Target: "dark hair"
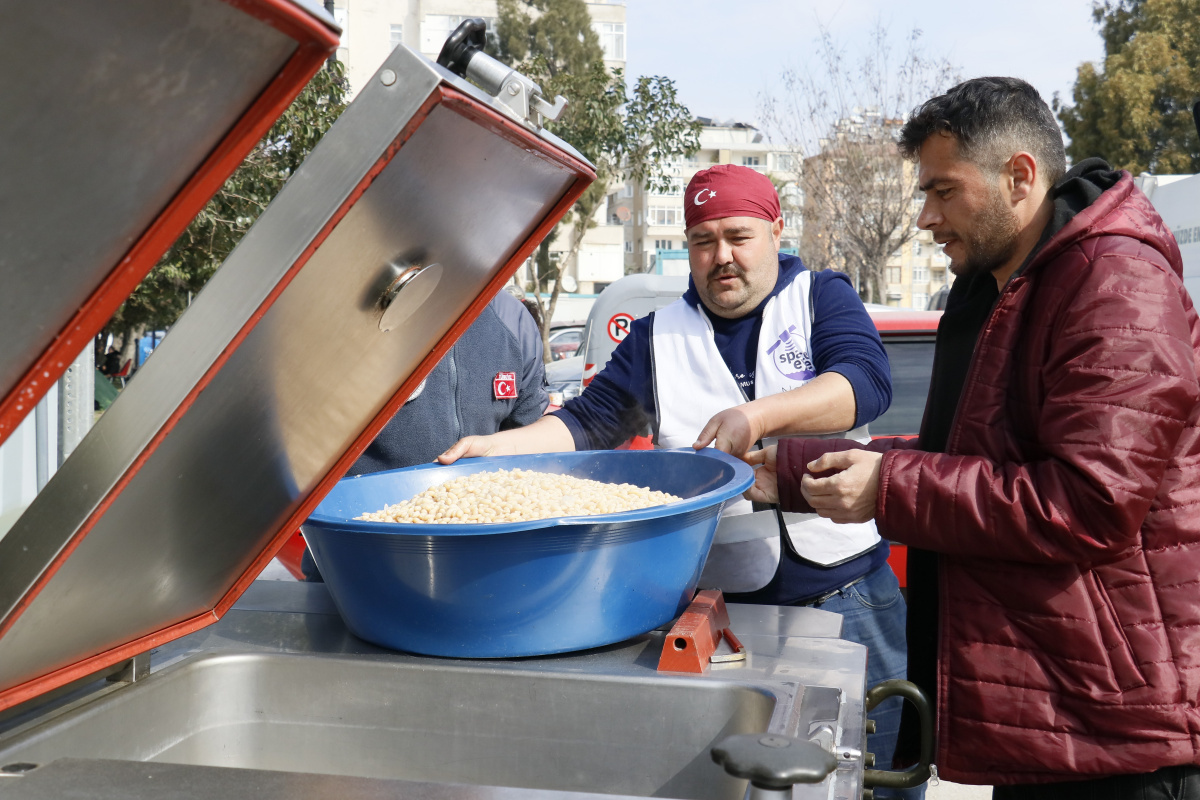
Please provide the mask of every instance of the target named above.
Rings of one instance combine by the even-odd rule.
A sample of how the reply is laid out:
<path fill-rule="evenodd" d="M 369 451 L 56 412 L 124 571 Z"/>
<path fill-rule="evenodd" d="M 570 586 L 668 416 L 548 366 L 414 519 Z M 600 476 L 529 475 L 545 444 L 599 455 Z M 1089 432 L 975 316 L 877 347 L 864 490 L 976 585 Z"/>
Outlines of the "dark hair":
<path fill-rule="evenodd" d="M 898 147 L 906 159 L 917 160 L 921 146 L 933 134 L 944 132 L 955 137 L 961 157 L 993 175 L 1017 152 L 1026 151 L 1033 155 L 1049 186 L 1055 183 L 1066 173 L 1066 162 L 1062 136 L 1051 110 L 1032 86 L 1021 79 L 1002 77 L 984 77 L 966 81 L 927 101 L 916 109 L 901 131 Z"/>
<path fill-rule="evenodd" d="M 540 329 L 543 323 L 543 315 L 541 306 L 536 300 L 529 298 L 524 298 L 521 302 L 534 319 Z"/>

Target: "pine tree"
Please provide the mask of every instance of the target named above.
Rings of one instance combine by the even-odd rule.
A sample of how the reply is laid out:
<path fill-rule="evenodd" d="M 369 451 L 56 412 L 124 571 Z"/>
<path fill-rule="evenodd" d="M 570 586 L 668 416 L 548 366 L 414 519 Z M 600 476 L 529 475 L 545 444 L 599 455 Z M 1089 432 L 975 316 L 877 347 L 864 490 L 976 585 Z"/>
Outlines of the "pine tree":
<path fill-rule="evenodd" d="M 1066 105 L 1056 96 L 1054 104 L 1070 142 L 1066 152 L 1075 161 L 1094 156 L 1102 157 L 1115 167 L 1133 172 L 1192 173 L 1200 171 L 1200 143 L 1191 114 L 1200 86 L 1200 0 L 1107 0 L 1095 4 L 1093 14 L 1104 42 L 1105 56 L 1102 68 L 1090 62 L 1080 65 L 1073 91 L 1074 105 Z"/>

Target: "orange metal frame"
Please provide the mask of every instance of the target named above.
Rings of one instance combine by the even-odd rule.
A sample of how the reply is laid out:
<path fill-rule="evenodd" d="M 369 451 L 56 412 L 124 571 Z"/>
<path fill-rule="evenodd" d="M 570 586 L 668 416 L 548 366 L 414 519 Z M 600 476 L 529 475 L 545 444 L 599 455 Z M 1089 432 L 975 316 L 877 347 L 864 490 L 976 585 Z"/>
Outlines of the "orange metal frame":
<path fill-rule="evenodd" d="M 338 45 L 338 37 L 316 19 L 286 0 L 223 0 L 300 42 L 298 47 L 282 69 L 147 230 L 118 263 L 5 397 L 0 398 L 0 444 L 7 438 L 92 339 L 176 239 L 294 99 Z"/>
<path fill-rule="evenodd" d="M 571 186 L 522 246 L 512 256 L 345 453 L 301 505 L 280 525 L 268 546 L 211 610 L 130 642 L 92 656 L 70 666 L 0 692 L 0 710 L 11 707 L 148 650 L 198 630 L 219 620 L 284 545 L 300 525 L 472 322 L 596 177 L 594 171 L 585 163 L 565 153 L 549 154 L 546 144 L 512 122 L 456 90 L 443 86 L 434 92 L 267 297 L 160 430 L 7 619 L 0 621 L 0 638 L 7 632 L 136 474 L 245 338 L 265 315 L 297 273 L 435 107 L 440 104 L 484 126 L 535 155 L 567 168 L 576 176 Z"/>

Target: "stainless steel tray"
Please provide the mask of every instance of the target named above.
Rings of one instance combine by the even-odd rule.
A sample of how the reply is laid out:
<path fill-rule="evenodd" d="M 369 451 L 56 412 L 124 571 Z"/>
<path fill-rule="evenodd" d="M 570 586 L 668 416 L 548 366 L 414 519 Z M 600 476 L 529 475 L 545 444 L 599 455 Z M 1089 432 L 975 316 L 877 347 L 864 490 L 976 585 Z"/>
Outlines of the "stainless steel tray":
<path fill-rule="evenodd" d="M 262 785 L 321 786 L 332 795 L 343 796 L 330 776 L 379 781 L 398 796 L 442 796 L 448 784 L 695 799 L 742 798 L 746 787 L 713 763 L 707 751 L 730 734 L 761 731 L 814 740 L 839 755 L 840 769 L 823 784 L 796 787 L 796 797 L 857 797 L 862 771 L 864 647 L 837 639 L 841 617 L 820 610 L 730 605 L 731 622 L 749 651 L 748 661 L 711 667 L 706 675 L 679 675 L 655 671 L 666 633 L 657 631 L 615 646 L 561 656 L 479 662 L 421 657 L 381 650 L 348 634 L 322 586 L 259 581 L 220 623 L 153 652 L 154 670 L 143 680 L 93 690 L 64 707 L 0 726 L 0 765 L 22 762 L 47 766 L 46 774 L 0 781 L 0 798 L 19 797 L 42 781 L 58 787 L 60 776 L 90 774 L 93 788 L 111 781 L 128 790 L 146 775 L 194 786 L 228 783 L 227 768 L 288 773 L 289 781 L 260 776 Z M 154 773 L 148 765 L 116 767 L 112 761 L 186 765 L 195 771 Z M 474 797 L 503 797 L 503 791 L 480 788 Z M 64 764 L 63 759 L 87 759 L 94 763 Z"/>

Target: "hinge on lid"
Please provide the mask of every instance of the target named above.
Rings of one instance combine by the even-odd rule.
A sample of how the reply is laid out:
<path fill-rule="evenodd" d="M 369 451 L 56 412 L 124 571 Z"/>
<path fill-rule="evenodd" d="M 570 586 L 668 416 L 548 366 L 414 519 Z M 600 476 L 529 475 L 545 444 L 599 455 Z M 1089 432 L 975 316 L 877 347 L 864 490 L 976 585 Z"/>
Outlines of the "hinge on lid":
<path fill-rule="evenodd" d="M 481 18 L 465 19 L 446 41 L 437 59 L 437 63 L 458 75 L 468 79 L 490 94 L 516 117 L 534 128 L 541 128 L 548 121 L 557 121 L 568 101 L 560 95 L 549 102 L 539 85 L 524 75 L 483 52 L 486 42 L 486 22 Z"/>

